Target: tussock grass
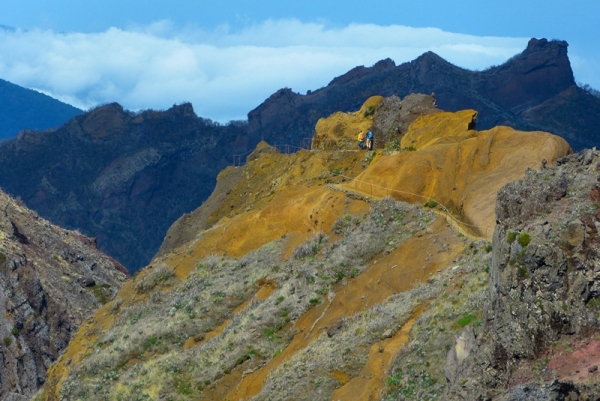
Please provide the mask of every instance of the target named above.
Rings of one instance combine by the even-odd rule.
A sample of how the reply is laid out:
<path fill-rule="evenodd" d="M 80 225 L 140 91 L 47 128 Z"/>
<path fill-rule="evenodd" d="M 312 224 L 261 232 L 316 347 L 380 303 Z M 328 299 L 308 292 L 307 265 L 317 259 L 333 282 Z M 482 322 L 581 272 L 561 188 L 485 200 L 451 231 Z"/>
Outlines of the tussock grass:
<path fill-rule="evenodd" d="M 409 400 L 441 400 L 445 389 L 446 381 L 444 369 L 448 352 L 454 345 L 454 340 L 459 331 L 468 326 L 478 330 L 482 323 L 482 314 L 483 306 L 488 298 L 489 268 L 492 256 L 489 250 L 489 242 L 479 241 L 466 248 L 455 268 L 445 271 L 429 280 L 423 287 L 429 287 L 436 295 L 430 298 L 430 307 L 419 316 L 411 330 L 410 341 L 399 354 L 390 373 L 384 398 L 386 400 L 404 399 Z"/>
<path fill-rule="evenodd" d="M 153 268 L 150 271 L 137 281 L 135 288 L 136 292 L 143 294 L 147 293 L 153 289 L 158 286 L 167 286 L 171 284 L 172 280 L 175 276 L 174 270 L 170 267 L 163 264 Z"/>
<path fill-rule="evenodd" d="M 319 233 L 312 237 L 308 241 L 301 245 L 294 251 L 293 256 L 294 258 L 299 259 L 315 256 L 328 241 L 330 239 L 321 232 Z"/>
<path fill-rule="evenodd" d="M 94 350 L 63 385 L 62 396 L 67 399 L 193 399 L 233 370 L 252 371 L 284 350 L 296 334 L 291 324 L 314 305 L 334 298 L 333 285 L 358 275 L 366 268 L 366 262 L 378 253 L 390 251 L 415 232 L 424 229 L 433 218 L 433 213 L 417 207 L 388 199 L 372 204 L 371 212 L 361 219 L 349 218 L 350 223 L 340 228 L 344 236 L 335 243 L 320 232 L 300 246 L 288 260 L 282 260 L 282 239 L 275 241 L 239 259 L 213 255 L 198 262 L 196 270 L 183 280 L 176 279 L 169 268 L 158 266 L 137 279 L 136 293 L 148 296 L 138 303 L 125 305 L 121 302 L 110 311 L 116 315 L 116 323 L 110 331 L 101 335 Z M 412 292 L 395 295 L 385 302 L 359 314 L 345 318 L 342 329 L 331 339 L 324 335 L 275 371 L 265 383 L 264 397 L 274 399 L 289 399 L 288 394 L 306 394 L 306 399 L 318 399 L 320 394 L 329 394 L 338 383 L 328 372 L 339 368 L 351 376 L 358 374 L 368 355 L 369 345 L 379 341 L 383 332 L 388 329 L 396 330 L 406 321 L 416 301 L 439 293 L 443 287 L 438 282 L 437 286 L 420 287 Z M 274 284 L 274 292 L 266 299 L 260 299 L 253 295 L 267 282 Z"/>

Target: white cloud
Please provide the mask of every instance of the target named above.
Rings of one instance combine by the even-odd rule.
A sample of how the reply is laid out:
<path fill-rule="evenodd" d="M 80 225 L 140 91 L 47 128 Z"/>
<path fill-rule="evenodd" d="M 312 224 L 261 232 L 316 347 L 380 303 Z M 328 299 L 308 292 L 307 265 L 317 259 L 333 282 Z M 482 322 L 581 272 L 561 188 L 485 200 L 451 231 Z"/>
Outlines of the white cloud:
<path fill-rule="evenodd" d="M 160 21 L 145 27 L 131 27 L 126 30 L 112 28 L 100 33 L 89 34 L 46 31 L 0 30 L 0 77 L 19 85 L 36 89 L 84 109 L 99 104 L 116 101 L 131 110 L 151 108 L 162 109 L 183 101 L 191 101 L 198 115 L 223 122 L 233 119 L 244 119 L 247 113 L 279 88 L 289 87 L 298 92 L 317 89 L 357 65 L 370 66 L 384 58 L 391 58 L 398 64 L 414 59 L 426 51 L 431 50 L 453 63 L 470 69 L 482 69 L 494 64 L 499 64 L 525 48 L 528 38 L 479 37 L 445 32 L 435 28 L 414 28 L 402 26 L 380 26 L 368 24 L 354 24 L 340 28 L 327 28 L 323 25 L 292 20 L 269 20 L 234 33 L 226 25 L 210 31 L 174 28 L 169 21 Z"/>

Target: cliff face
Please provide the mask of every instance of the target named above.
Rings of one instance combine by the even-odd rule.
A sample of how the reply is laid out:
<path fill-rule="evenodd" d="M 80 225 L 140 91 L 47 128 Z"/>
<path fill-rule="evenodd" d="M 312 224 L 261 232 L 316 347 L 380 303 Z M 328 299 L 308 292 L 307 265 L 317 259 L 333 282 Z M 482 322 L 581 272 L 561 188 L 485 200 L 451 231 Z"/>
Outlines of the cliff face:
<path fill-rule="evenodd" d="M 537 399 L 597 399 L 600 395 L 597 383 L 598 349 L 600 283 L 598 279 L 598 260 L 600 216 L 597 209 L 600 193 L 597 177 L 600 164 L 600 153 L 589 150 L 558 160 L 557 165 L 538 171 L 529 170 L 523 179 L 510 183 L 499 192 L 496 210 L 498 222 L 494 236 L 494 247 L 490 273 L 491 279 L 482 327 L 478 330 L 469 329 L 472 341 L 455 374 L 450 375 L 450 394 L 471 399 L 494 397 L 501 399 L 521 399 L 526 393 Z"/>
<path fill-rule="evenodd" d="M 331 81 L 328 86 L 304 95 L 297 94 L 288 89 L 282 90 L 272 96 L 249 114 L 249 131 L 252 136 L 270 141 L 276 133 L 283 133 L 286 142 L 298 144 L 305 138 L 312 138 L 313 128 L 319 118 L 327 116 L 337 111 L 357 110 L 367 97 L 376 95 L 387 97 L 394 95 L 404 97 L 411 93 L 435 94 L 438 107 L 449 112 L 474 108 L 478 113 L 478 128 L 488 129 L 498 125 L 507 125 L 520 130 L 539 130 L 554 133 L 566 139 L 575 150 L 596 146 L 600 139 L 600 115 L 597 111 L 600 107 L 600 99 L 592 96 L 576 86 L 567 53 L 567 43 L 563 41 L 548 41 L 544 39 L 532 39 L 525 50 L 502 65 L 480 72 L 468 71 L 455 66 L 429 51 L 413 61 L 396 66 L 391 60 L 384 60 L 369 68 L 358 67 Z"/>
<path fill-rule="evenodd" d="M 46 370 L 64 350 L 81 323 L 101 305 L 111 300 L 119 290 L 128 274 L 122 266 L 96 249 L 94 240 L 75 232 L 62 229 L 49 223 L 0 191 L 0 312 L 2 316 L 0 323 L 0 399 L 29 399 L 46 380 Z"/>
<path fill-rule="evenodd" d="M 491 225 L 497 190 L 506 182 L 523 176 L 527 167 L 541 168 L 544 157 L 549 165 L 572 151 L 563 139 L 546 133 L 522 133 L 506 127 L 487 131 L 472 130 L 473 110 L 456 113 L 435 112 L 416 118 L 403 136 L 415 149 L 391 150 L 385 146 L 375 151 L 318 150 L 282 155 L 261 144 L 244 167 L 228 167 L 219 174 L 217 187 L 206 203 L 174 224 L 159 256 L 125 285 L 115 300 L 98 310 L 92 323 L 82 327 L 62 357 L 49 371 L 50 380 L 36 399 L 132 399 L 136 398 L 265 399 L 369 399 L 419 392 L 441 397 L 446 387 L 442 358 L 461 327 L 481 321 L 483 299 L 490 275 L 485 269 L 492 257 L 491 232 L 479 229 Z M 369 119 L 356 111 L 356 120 L 341 127 L 343 138 Z M 340 119 L 332 115 L 332 123 L 323 122 L 316 131 L 319 138 Z M 468 197 L 475 191 L 481 202 Z M 511 169 L 501 162 L 508 159 Z"/>
<path fill-rule="evenodd" d="M 163 112 L 147 111 L 140 114 L 126 112 L 117 104 L 109 104 L 78 117 L 59 129 L 51 132 L 23 131 L 16 140 L 0 147 L 0 185 L 8 192 L 19 197 L 42 216 L 61 226 L 79 230 L 97 238 L 99 248 L 116 258 L 133 272 L 147 263 L 157 250 L 169 225 L 178 217 L 198 206 L 211 193 L 217 172 L 231 162 L 233 152 L 239 151 L 240 142 L 244 142 L 244 125 L 219 126 L 197 117 L 188 103 Z"/>

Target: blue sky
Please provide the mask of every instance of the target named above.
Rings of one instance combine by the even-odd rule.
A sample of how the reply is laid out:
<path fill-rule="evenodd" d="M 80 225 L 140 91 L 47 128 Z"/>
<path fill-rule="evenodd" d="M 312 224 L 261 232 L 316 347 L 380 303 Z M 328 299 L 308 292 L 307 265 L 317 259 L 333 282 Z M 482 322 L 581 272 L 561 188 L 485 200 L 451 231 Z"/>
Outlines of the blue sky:
<path fill-rule="evenodd" d="M 163 109 L 184 101 L 192 102 L 197 115 L 222 122 L 245 118 L 247 113 L 279 88 L 288 87 L 299 93 L 317 89 L 357 65 L 370 66 L 387 56 L 398 64 L 409 61 L 430 49 L 458 66 L 479 70 L 501 63 L 523 50 L 531 37 L 566 40 L 576 80 L 600 88 L 600 51 L 598 46 L 600 5 L 599 0 L 545 1 L 530 0 L 493 2 L 467 0 L 371 1 L 217 1 L 61 0 L 0 0 L 0 47 L 0 78 L 43 92 L 84 109 L 115 100 L 130 110 Z"/>

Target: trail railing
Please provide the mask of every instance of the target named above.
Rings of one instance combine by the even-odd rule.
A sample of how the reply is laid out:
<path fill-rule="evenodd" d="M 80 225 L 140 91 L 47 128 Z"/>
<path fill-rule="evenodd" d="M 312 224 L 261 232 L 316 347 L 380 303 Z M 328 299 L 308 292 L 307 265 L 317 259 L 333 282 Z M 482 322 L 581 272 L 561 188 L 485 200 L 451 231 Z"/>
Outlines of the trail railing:
<path fill-rule="evenodd" d="M 399 199 L 410 197 L 416 197 L 422 199 L 424 203 L 431 202 L 435 202 L 435 207 L 430 208 L 433 212 L 444 215 L 449 223 L 454 225 L 461 233 L 474 239 L 483 239 L 490 240 L 496 225 L 483 226 L 467 223 L 456 218 L 449 208 L 439 201 L 431 197 L 420 194 L 382 186 L 340 174 L 335 174 L 337 176 L 348 179 L 350 183 L 337 184 L 342 191 L 357 193 L 377 199 L 381 199 L 387 196 L 394 198 L 393 194 L 397 194 Z M 354 184 L 358 183 L 363 184 L 366 191 L 358 188 L 356 185 L 352 187 L 347 184 Z"/>
<path fill-rule="evenodd" d="M 288 144 L 276 145 L 269 145 L 269 147 L 275 149 L 277 153 L 286 154 L 290 154 L 295 153 L 301 150 L 312 150 L 312 138 L 304 138 L 301 142 L 301 146 L 297 146 Z M 256 150 L 252 150 L 239 154 L 233 154 L 233 166 L 238 167 L 243 165 L 247 163 L 247 157 Z"/>

